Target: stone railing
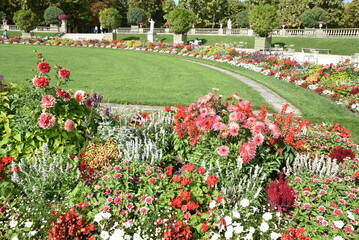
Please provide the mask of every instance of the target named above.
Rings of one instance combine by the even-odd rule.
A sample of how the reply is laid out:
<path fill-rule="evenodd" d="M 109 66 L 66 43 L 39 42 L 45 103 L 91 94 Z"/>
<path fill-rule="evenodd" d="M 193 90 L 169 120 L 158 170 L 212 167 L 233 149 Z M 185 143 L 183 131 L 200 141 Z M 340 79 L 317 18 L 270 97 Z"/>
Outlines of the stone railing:
<path fill-rule="evenodd" d="M 271 34 L 272 36 L 277 37 L 312 37 L 335 38 L 359 38 L 359 28 L 339 28 L 337 29 L 275 29 Z M 245 36 L 255 36 L 254 30 L 243 28 L 230 29 L 224 28 L 192 28 L 188 33 L 188 35 L 222 35 Z M 120 28 L 116 29 L 116 33 L 135 34 L 144 34 L 149 32 L 150 28 L 142 28 L 140 27 L 130 28 Z M 37 32 L 49 32 L 55 33 L 59 32 L 59 27 L 39 26 L 32 31 Z M 14 25 L 0 25 L 0 32 L 6 29 L 9 31 L 21 31 L 18 27 Z M 172 34 L 169 28 L 154 28 L 155 32 L 158 34 Z"/>

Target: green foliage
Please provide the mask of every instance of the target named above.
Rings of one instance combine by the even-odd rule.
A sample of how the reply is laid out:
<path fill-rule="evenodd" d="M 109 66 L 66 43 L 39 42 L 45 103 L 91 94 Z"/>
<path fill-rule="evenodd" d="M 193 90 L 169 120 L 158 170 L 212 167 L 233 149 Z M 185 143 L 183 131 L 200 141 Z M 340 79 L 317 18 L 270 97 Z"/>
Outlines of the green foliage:
<path fill-rule="evenodd" d="M 176 34 L 184 34 L 188 32 L 191 28 L 192 24 L 195 20 L 195 16 L 194 16 L 193 12 L 190 11 L 185 9 L 176 9 L 169 13 L 168 22 L 169 22 L 171 31 L 175 33 Z"/>
<path fill-rule="evenodd" d="M 144 10 L 140 8 L 132 8 L 134 9 L 130 9 L 127 14 L 127 22 L 132 25 L 137 25 L 141 22 L 145 23 L 146 21 L 147 23 L 147 16 L 145 10 Z"/>
<path fill-rule="evenodd" d="M 237 27 L 244 28 L 248 28 L 249 26 L 248 14 L 247 11 L 243 11 L 239 12 L 236 16 L 236 24 L 239 26 Z"/>
<path fill-rule="evenodd" d="M 38 23 L 38 18 L 36 15 L 36 14 L 29 10 L 20 10 L 16 12 L 13 19 L 16 25 L 22 30 L 26 32 L 29 32 L 35 28 L 37 28 L 36 27 Z"/>
<path fill-rule="evenodd" d="M 326 21 L 327 13 L 324 9 L 317 7 L 314 8 L 309 10 L 305 11 L 301 17 L 301 20 L 304 27 L 311 28 L 318 26 L 318 21 L 322 21 L 324 22 Z"/>
<path fill-rule="evenodd" d="M 5 12 L 1 11 L 0 12 L 0 20 L 7 18 L 6 17 L 6 16 Z"/>
<path fill-rule="evenodd" d="M 146 19 L 154 19 L 158 21 L 159 20 L 163 20 L 162 16 L 161 16 L 163 13 L 163 11 L 161 11 L 162 2 L 164 1 L 161 0 L 128 0 L 127 3 L 128 7 L 130 10 L 134 8 L 139 8 L 144 10 L 147 16 Z M 144 21 L 143 21 L 141 22 L 146 22 Z"/>
<path fill-rule="evenodd" d="M 174 0 L 164 0 L 162 3 L 162 9 L 164 12 L 166 14 L 162 17 L 167 20 L 168 16 L 168 14 L 176 8 L 176 4 L 175 4 Z"/>
<path fill-rule="evenodd" d="M 44 18 L 47 23 L 52 24 L 58 24 L 59 22 L 58 16 L 63 13 L 65 13 L 61 9 L 55 6 L 51 6 L 47 8 L 44 13 Z"/>
<path fill-rule="evenodd" d="M 352 2 L 346 5 L 345 10 L 345 23 L 344 27 L 351 27 L 358 28 L 359 26 L 359 0 L 353 0 Z"/>
<path fill-rule="evenodd" d="M 119 27 L 120 27 L 121 21 L 121 16 L 119 13 L 119 11 L 113 8 L 106 8 L 108 9 L 101 10 L 99 14 L 99 17 L 100 23 L 104 28 L 111 29 L 115 29 Z"/>
<path fill-rule="evenodd" d="M 261 5 L 254 7 L 249 13 L 249 20 L 251 24 L 251 28 L 255 31 L 255 33 L 262 37 L 266 37 L 271 32 L 278 26 L 278 16 L 277 11 L 275 7 L 271 5 Z"/>

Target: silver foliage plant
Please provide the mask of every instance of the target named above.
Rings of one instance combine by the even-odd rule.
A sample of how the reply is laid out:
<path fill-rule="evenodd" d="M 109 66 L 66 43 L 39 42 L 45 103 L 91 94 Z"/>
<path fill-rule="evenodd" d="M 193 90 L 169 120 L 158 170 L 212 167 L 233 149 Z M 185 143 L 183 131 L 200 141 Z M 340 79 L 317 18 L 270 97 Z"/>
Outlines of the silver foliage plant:
<path fill-rule="evenodd" d="M 308 154 L 297 154 L 297 155 L 292 163 L 290 163 L 289 157 L 286 162 L 286 167 L 283 168 L 283 171 L 286 176 L 293 174 L 301 174 L 308 173 L 312 175 L 318 175 L 319 177 L 328 176 L 333 176 L 337 174 L 339 170 L 339 166 L 337 163 L 336 159 L 332 159 L 328 157 L 326 158 L 323 154 L 319 157 L 316 155 L 314 159 Z"/>

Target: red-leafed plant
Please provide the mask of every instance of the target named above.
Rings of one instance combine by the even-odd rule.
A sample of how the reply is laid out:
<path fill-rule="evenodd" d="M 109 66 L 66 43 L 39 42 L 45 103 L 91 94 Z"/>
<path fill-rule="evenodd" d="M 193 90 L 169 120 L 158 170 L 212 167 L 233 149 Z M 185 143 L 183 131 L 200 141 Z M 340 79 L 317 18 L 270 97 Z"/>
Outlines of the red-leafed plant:
<path fill-rule="evenodd" d="M 336 159 L 338 163 L 339 162 L 344 161 L 342 160 L 348 157 L 352 159 L 356 158 L 355 157 L 355 153 L 351 150 L 349 149 L 345 149 L 341 147 L 339 148 L 337 148 L 331 149 L 329 157 L 333 159 Z"/>
<path fill-rule="evenodd" d="M 276 209 L 282 213 L 290 213 L 288 212 L 292 209 L 295 199 L 295 190 L 288 185 L 288 180 L 284 180 L 283 173 L 280 173 L 279 180 L 275 180 L 270 183 L 270 184 L 266 186 L 266 191 L 268 199 L 272 209 Z"/>

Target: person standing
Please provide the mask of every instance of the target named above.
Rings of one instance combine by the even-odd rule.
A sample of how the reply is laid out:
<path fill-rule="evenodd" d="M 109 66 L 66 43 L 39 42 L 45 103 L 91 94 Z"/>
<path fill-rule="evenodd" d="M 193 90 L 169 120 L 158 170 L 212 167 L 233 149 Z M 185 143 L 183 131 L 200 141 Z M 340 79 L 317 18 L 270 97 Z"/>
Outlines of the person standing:
<path fill-rule="evenodd" d="M 9 38 L 7 30 L 6 29 L 3 33 L 3 38 L 8 39 L 9 39 Z"/>

